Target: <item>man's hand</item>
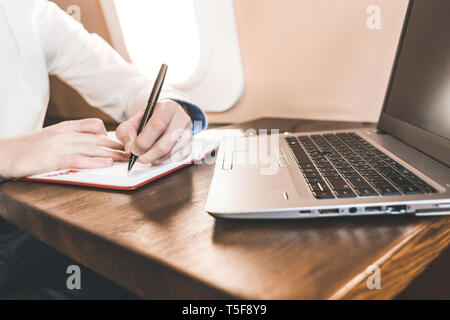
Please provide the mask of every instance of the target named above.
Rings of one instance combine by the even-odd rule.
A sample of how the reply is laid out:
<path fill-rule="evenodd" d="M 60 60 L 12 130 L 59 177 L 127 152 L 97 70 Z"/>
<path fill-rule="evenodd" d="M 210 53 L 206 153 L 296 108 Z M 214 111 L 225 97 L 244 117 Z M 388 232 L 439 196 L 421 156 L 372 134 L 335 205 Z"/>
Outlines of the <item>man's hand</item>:
<path fill-rule="evenodd" d="M 154 113 L 138 137 L 137 133 L 145 108 L 128 120 L 124 122 L 117 128 L 116 133 L 117 138 L 124 144 L 126 152 L 130 152 L 139 157 L 137 161 L 143 163 L 150 163 L 155 165 L 173 161 L 179 161 L 185 158 L 191 153 L 192 145 L 192 122 L 190 117 L 179 104 L 171 100 L 161 100 L 155 107 Z"/>
<path fill-rule="evenodd" d="M 34 133 L 0 140 L 0 177 L 7 178 L 18 178 L 45 172 L 68 168 L 95 168 L 112 166 L 114 160 L 121 161 L 127 161 L 129 156 L 123 150 L 122 144 L 107 137 L 103 122 L 99 119 L 84 119 L 86 120 L 68 121 L 44 128 Z"/>

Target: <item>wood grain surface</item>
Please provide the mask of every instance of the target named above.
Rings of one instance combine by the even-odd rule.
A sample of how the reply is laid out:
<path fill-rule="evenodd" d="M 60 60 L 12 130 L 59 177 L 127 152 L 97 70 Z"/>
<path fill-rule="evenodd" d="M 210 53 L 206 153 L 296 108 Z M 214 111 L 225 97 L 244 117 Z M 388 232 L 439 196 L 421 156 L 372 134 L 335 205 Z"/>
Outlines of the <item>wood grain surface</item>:
<path fill-rule="evenodd" d="M 0 215 L 53 247 L 144 298 L 186 298 L 313 299 L 348 298 L 394 298 L 448 243 L 448 218 L 387 216 L 377 217 L 349 217 L 296 221 L 217 221 L 205 212 L 204 208 L 214 165 L 201 164 L 185 168 L 133 192 L 110 191 L 72 186 L 19 181 L 7 182 L 0 186 Z M 263 119 L 242 124 L 242 128 L 278 128 L 282 131 L 310 131 L 335 128 L 371 126 L 366 124 L 274 119 Z M 364 290 L 365 278 L 357 278 L 369 265 L 382 260 L 382 290 Z"/>
<path fill-rule="evenodd" d="M 395 296 L 408 286 L 407 285 L 425 269 L 428 264 L 432 261 L 448 246 L 450 238 L 450 217 L 440 218 L 432 219 L 418 227 L 414 237 L 398 250 L 396 250 L 390 254 L 386 254 L 384 259 L 377 264 L 380 269 L 381 281 L 381 289 L 376 289 L 368 290 L 367 283 L 367 277 L 371 274 L 364 271 L 362 279 L 356 286 L 349 286 L 348 292 L 342 291 L 342 294 L 338 294 L 333 298 L 348 299 L 389 299 Z M 435 283 L 436 290 L 440 290 L 440 283 Z"/>

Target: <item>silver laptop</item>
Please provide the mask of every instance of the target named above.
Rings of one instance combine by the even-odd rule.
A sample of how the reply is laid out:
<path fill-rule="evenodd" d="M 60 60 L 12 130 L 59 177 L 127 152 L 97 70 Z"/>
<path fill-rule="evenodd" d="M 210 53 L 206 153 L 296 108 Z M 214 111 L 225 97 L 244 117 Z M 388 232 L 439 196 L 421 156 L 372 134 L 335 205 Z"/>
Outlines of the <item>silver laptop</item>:
<path fill-rule="evenodd" d="M 217 155 L 215 170 L 207 201 L 206 210 L 215 217 L 226 218 L 253 219 L 303 218 L 390 214 L 410 214 L 420 216 L 450 214 L 450 24 L 448 20 L 450 0 L 416 0 L 410 2 L 377 130 L 346 130 L 290 134 L 261 134 L 222 141 Z"/>

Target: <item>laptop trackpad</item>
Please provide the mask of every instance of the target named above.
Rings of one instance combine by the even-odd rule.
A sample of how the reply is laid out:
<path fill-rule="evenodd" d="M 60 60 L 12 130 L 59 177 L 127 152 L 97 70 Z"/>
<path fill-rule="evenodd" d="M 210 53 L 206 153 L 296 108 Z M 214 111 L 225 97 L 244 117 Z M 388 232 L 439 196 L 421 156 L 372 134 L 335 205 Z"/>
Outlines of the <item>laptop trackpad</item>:
<path fill-rule="evenodd" d="M 257 150 L 235 151 L 232 154 L 232 169 L 245 168 L 256 168 L 270 166 L 273 164 L 278 163 L 277 158 L 276 160 L 275 153 L 270 149 L 261 149 Z"/>

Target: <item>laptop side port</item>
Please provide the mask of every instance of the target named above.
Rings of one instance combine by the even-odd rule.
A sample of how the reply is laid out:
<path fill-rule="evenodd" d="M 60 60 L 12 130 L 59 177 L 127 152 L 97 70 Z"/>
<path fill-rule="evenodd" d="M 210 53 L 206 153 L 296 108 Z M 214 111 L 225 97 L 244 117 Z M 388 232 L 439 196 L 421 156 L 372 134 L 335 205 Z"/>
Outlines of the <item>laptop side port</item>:
<path fill-rule="evenodd" d="M 329 209 L 319 209 L 319 213 L 322 214 L 337 214 L 339 213 L 339 209 L 337 208 L 333 208 Z"/>
<path fill-rule="evenodd" d="M 369 207 L 365 207 L 365 212 L 368 213 L 381 212 L 383 211 L 381 206 L 371 206 Z"/>
<path fill-rule="evenodd" d="M 311 210 L 301 210 L 300 209 L 299 214 L 311 214 Z"/>
<path fill-rule="evenodd" d="M 397 214 L 406 213 L 406 209 L 407 209 L 406 205 L 394 205 L 390 206 L 386 206 L 385 211 L 387 213 L 393 214 Z"/>
<path fill-rule="evenodd" d="M 357 212 L 358 210 L 358 208 L 354 207 L 350 207 L 348 210 L 349 213 L 353 214 Z"/>

